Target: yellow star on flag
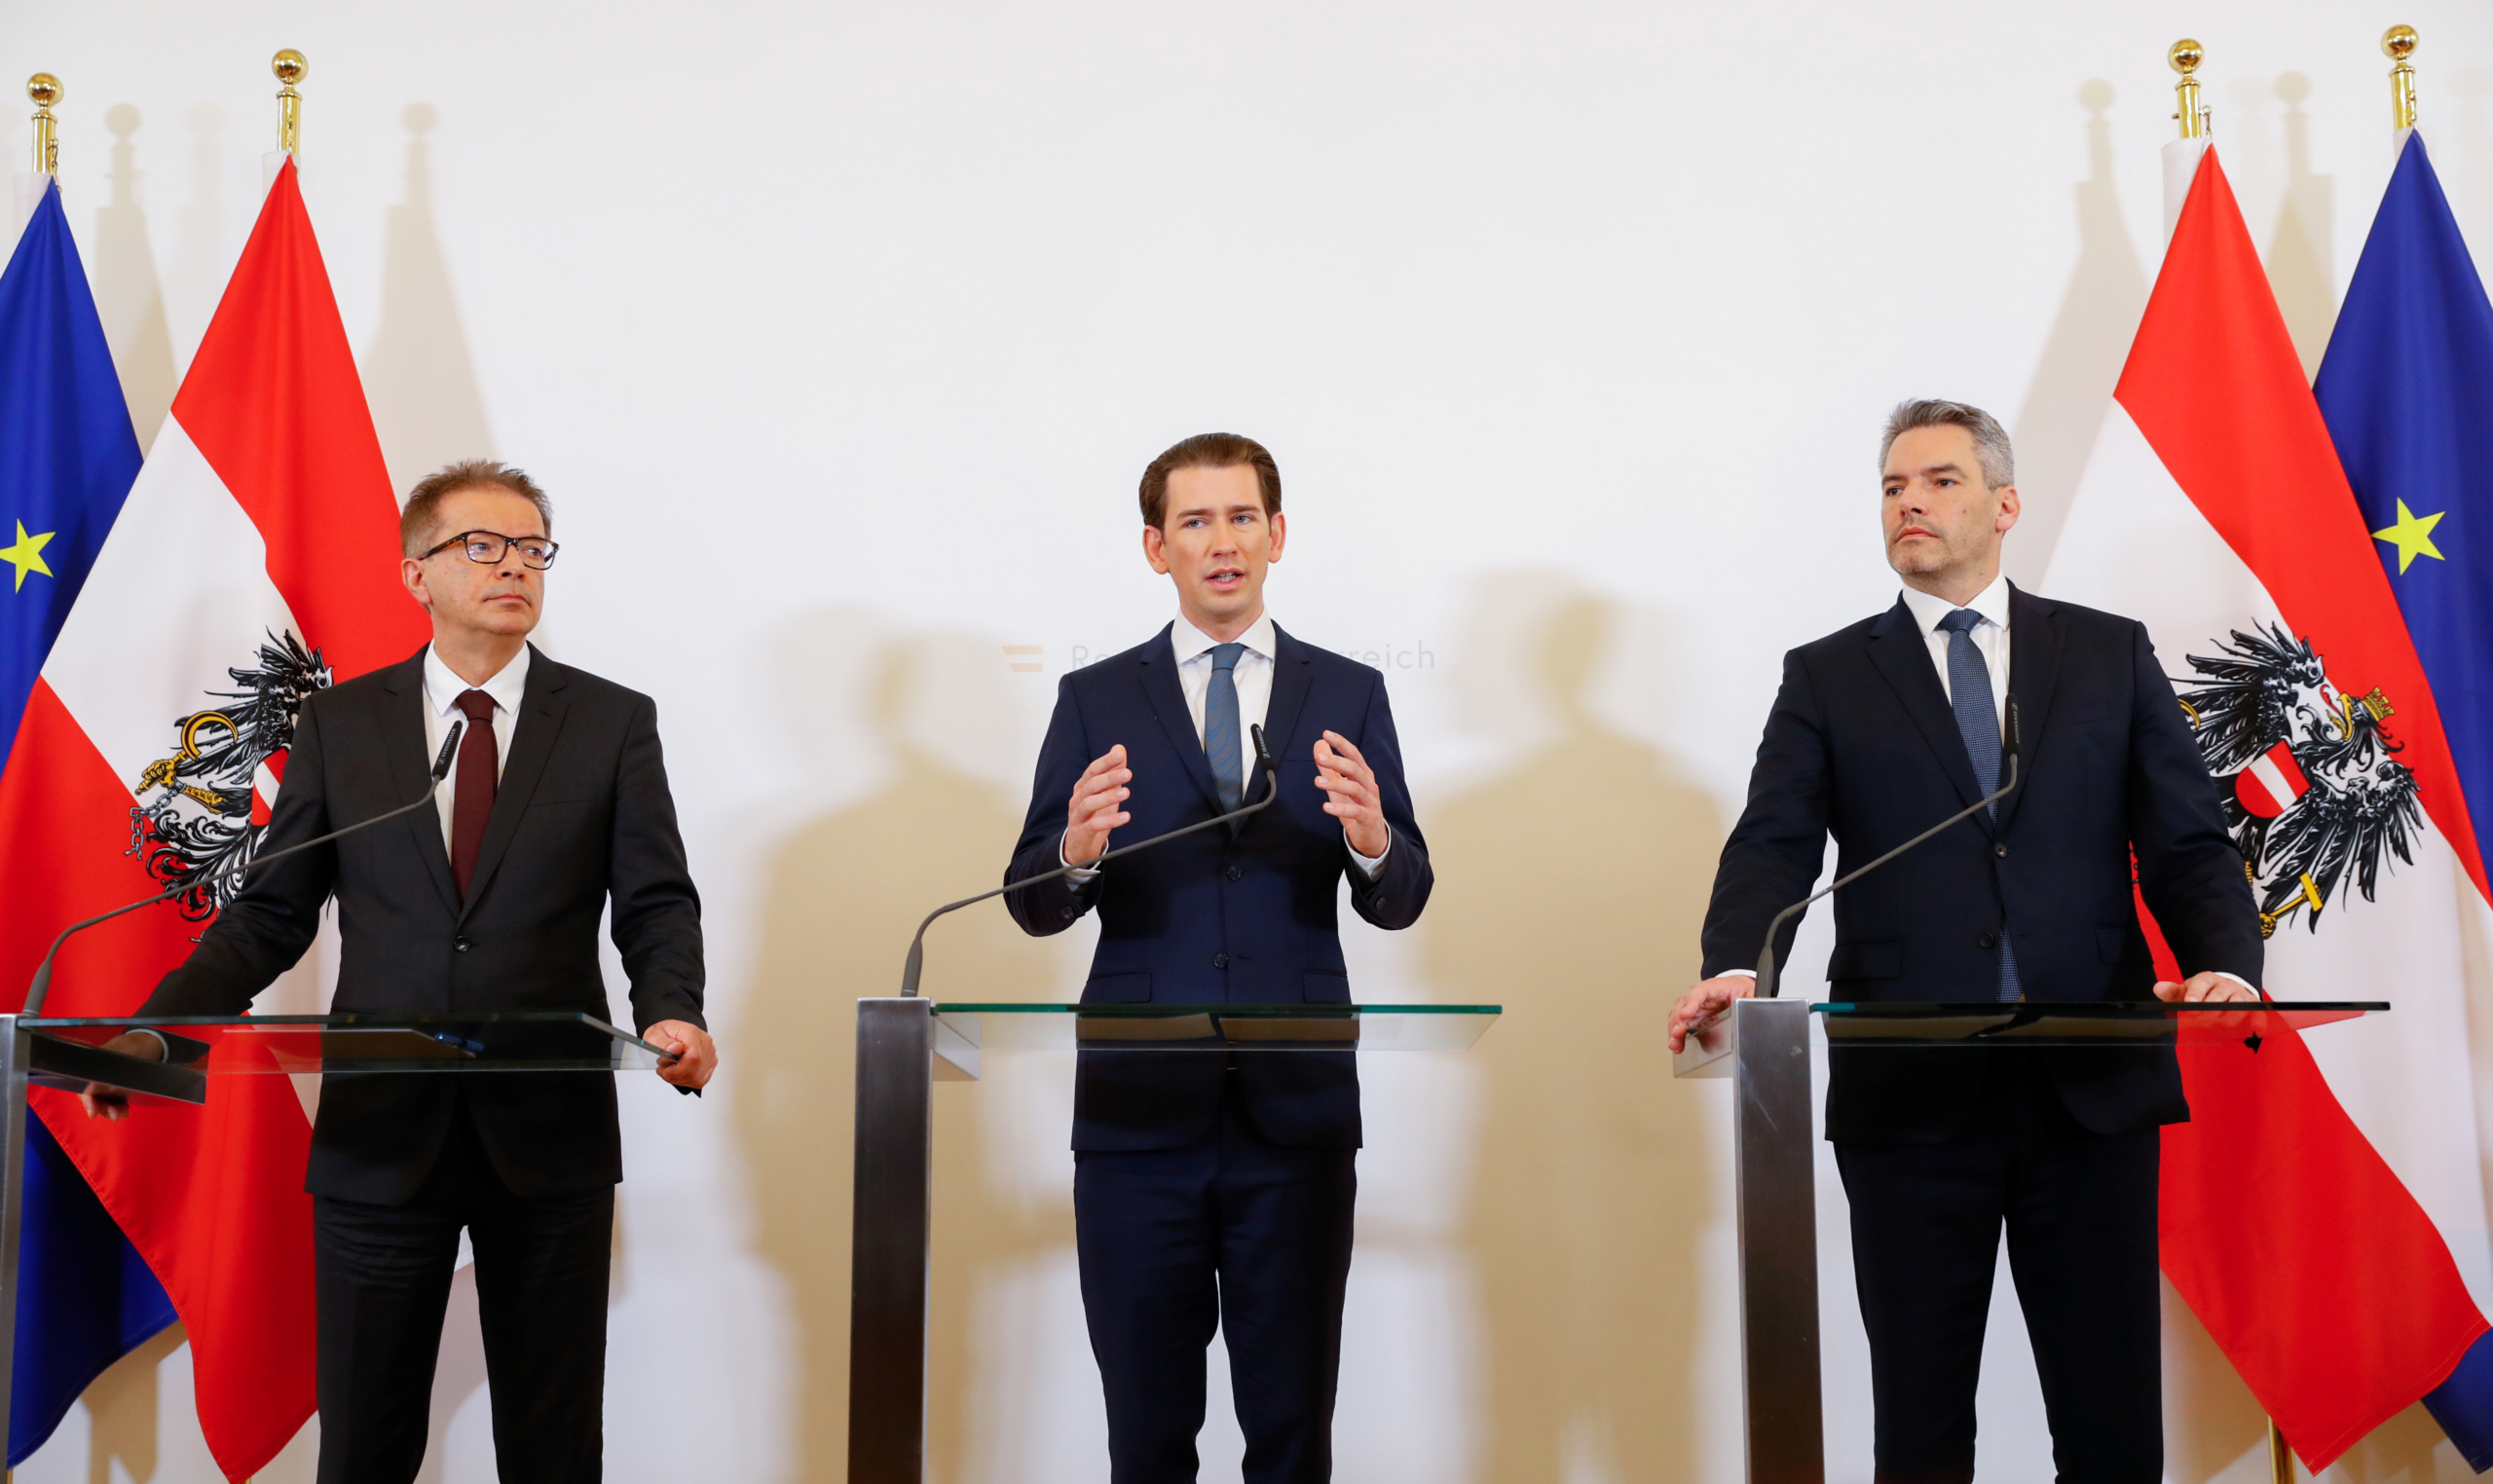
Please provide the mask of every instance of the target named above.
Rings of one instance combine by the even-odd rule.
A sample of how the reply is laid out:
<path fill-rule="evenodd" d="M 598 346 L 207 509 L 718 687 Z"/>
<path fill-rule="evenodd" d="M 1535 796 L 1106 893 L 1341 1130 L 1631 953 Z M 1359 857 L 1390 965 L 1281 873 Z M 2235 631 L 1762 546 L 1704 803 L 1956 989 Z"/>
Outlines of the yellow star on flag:
<path fill-rule="evenodd" d="M 15 567 L 15 590 L 21 590 L 29 571 L 49 576 L 55 575 L 39 554 L 56 533 L 45 533 L 29 537 L 21 521 L 16 524 L 17 540 L 13 546 L 0 550 L 0 558 Z"/>
<path fill-rule="evenodd" d="M 2431 539 L 2431 533 L 2447 512 L 2417 517 L 2400 499 L 2397 503 L 2398 522 L 2391 527 L 2372 533 L 2374 538 L 2395 544 L 2400 554 L 2399 572 L 2402 575 L 2419 553 L 2439 560 L 2446 560 Z"/>

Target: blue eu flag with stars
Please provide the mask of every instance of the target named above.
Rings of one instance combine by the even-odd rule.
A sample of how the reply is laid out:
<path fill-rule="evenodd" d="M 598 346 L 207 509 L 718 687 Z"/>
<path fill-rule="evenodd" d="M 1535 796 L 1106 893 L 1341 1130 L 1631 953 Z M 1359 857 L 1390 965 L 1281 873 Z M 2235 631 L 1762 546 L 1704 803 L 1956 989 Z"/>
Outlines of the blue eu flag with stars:
<path fill-rule="evenodd" d="M 50 183 L 0 275 L 0 760 L 13 748 L 30 691 L 136 475 L 142 458 L 56 182 Z M 164 1289 L 39 1120 L 28 1117 L 8 1460 L 13 1468 L 46 1441 L 88 1384 L 108 1365 L 171 1323 L 175 1315 Z"/>
<path fill-rule="evenodd" d="M 2493 309 L 2418 133 L 2408 133 L 2339 315 L 2314 389 L 2441 713 L 2480 850 L 2493 842 Z M 2451 1377 L 2423 1401 L 2477 1471 L 2493 1465 L 2493 1334 L 2474 1344 Z"/>

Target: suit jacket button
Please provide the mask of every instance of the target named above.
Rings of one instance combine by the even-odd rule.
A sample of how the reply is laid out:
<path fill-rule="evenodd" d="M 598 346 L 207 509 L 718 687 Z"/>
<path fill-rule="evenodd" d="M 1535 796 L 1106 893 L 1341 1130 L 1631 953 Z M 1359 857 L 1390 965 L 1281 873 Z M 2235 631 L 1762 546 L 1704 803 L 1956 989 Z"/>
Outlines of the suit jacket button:
<path fill-rule="evenodd" d="M 1217 969 L 1225 969 L 1229 963 L 1229 955 L 1223 952 L 1213 954 L 1211 962 L 1213 967 Z"/>
<path fill-rule="evenodd" d="M 468 951 L 470 946 L 469 941 L 463 936 L 455 939 L 455 946 L 457 950 L 462 952 Z"/>
<path fill-rule="evenodd" d="M 2003 842 L 1995 842 L 1994 847 L 1994 856 L 2004 858 L 2009 854 L 2007 845 Z"/>
<path fill-rule="evenodd" d="M 1994 935 L 1989 932 L 1985 932 L 1977 935 L 1975 941 L 1978 947 L 1988 949 L 1995 946 L 1997 941 Z"/>
<path fill-rule="evenodd" d="M 1227 879 L 1234 882 L 1243 879 L 1245 872 L 1243 867 L 1233 865 L 1227 869 L 1225 873 Z"/>

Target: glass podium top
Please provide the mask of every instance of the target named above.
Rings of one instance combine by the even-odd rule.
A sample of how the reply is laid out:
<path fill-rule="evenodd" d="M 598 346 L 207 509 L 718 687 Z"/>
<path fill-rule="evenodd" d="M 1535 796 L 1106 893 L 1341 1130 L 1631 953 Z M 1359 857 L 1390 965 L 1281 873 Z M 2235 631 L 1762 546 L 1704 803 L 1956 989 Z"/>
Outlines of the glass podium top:
<path fill-rule="evenodd" d="M 31 1034 L 30 1082 L 76 1091 L 97 1082 L 153 1097 L 202 1103 L 205 1077 L 231 1075 L 620 1071 L 654 1068 L 670 1058 L 664 1050 L 582 1012 L 510 1012 L 495 1014 L 463 1014 L 113 1018 L 22 1018 L 16 1024 Z M 166 1040 L 168 1056 L 164 1062 L 104 1050 L 105 1042 L 133 1029 L 155 1030 Z"/>
<path fill-rule="evenodd" d="M 2391 1010 L 2381 1001 L 2284 1001 L 2211 1003 L 2148 1002 L 1816 1002 L 1805 1007 L 1822 1024 L 1830 1049 L 1974 1048 L 2008 1045 L 2029 1047 L 2105 1047 L 2188 1044 L 2201 1038 L 2237 1040 L 2305 1029 Z M 1675 1077 L 1728 1076 L 1736 1043 L 1736 1020 L 1730 1010 L 1692 1028 L 1684 1049 L 1673 1057 Z"/>
<path fill-rule="evenodd" d="M 1500 1017 L 1503 1007 L 1492 1005 L 1279 1004 L 1268 1005 L 1125 1003 L 940 1003 L 933 1006 L 937 1026 L 976 1048 L 1006 1050 L 1226 1050 L 1269 1052 L 1465 1050 L 1473 1045 Z"/>

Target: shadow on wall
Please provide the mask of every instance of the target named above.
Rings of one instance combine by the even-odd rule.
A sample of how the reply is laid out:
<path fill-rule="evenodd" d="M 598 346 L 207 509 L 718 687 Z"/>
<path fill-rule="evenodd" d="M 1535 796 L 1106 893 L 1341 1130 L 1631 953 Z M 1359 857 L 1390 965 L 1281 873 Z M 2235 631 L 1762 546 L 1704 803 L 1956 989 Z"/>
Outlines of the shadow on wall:
<path fill-rule="evenodd" d="M 427 473 L 457 460 L 491 457 L 492 438 L 435 219 L 428 134 L 438 125 L 438 114 L 431 104 L 409 104 L 400 120 L 408 131 L 401 204 L 386 209 L 381 314 L 373 339 L 360 360 L 365 391 L 392 484 L 401 495 Z"/>
<path fill-rule="evenodd" d="M 2287 175 L 2279 217 L 2266 261 L 2266 272 L 2307 380 L 2315 377 L 2333 328 L 2337 305 L 2333 265 L 2334 179 L 2312 172 L 2308 116 L 2302 106 L 2311 93 L 2311 79 L 2299 72 L 2287 72 L 2276 79 L 2273 95 L 2286 105 L 2284 124 Z"/>
<path fill-rule="evenodd" d="M 760 960 L 739 1037 L 742 1071 L 734 1117 L 754 1177 L 759 1251 L 784 1278 L 800 1336 L 800 1480 L 830 1484 L 844 1479 L 855 1000 L 894 993 L 910 935 L 929 907 L 998 883 L 1022 820 L 1017 800 L 939 759 L 914 739 L 927 678 L 994 673 L 994 644 L 942 635 L 878 641 L 856 619 L 821 614 L 782 634 L 767 682 L 798 697 L 796 711 L 819 711 L 825 672 L 818 656 L 877 645 L 863 707 L 892 772 L 868 798 L 795 826 L 770 858 L 763 897 Z M 928 1478 L 958 1481 L 969 1466 L 977 1377 L 970 1338 L 977 1299 L 989 1280 L 1072 1244 L 1069 1182 L 1054 1202 L 1017 1202 L 990 1188 L 980 1085 L 937 1084 Z M 992 902 L 949 916 L 931 934 L 922 991 L 935 998 L 996 1000 L 1052 998 L 1056 958 Z M 1001 673 L 995 675 L 996 695 L 962 698 L 948 686 L 938 725 L 961 725 L 955 712 L 1001 704 Z"/>
<path fill-rule="evenodd" d="M 149 238 L 132 137 L 142 123 L 138 108 L 124 102 L 108 109 L 103 120 L 114 140 L 110 159 L 108 203 L 97 209 L 91 281 L 108 344 L 142 452 L 151 447 L 176 389 L 175 370 L 163 292 Z"/>
<path fill-rule="evenodd" d="M 2149 283 L 2119 201 L 2108 109 L 2115 96 L 2110 83 L 2098 78 L 2080 85 L 2075 100 L 2090 113 L 2086 129 L 2088 175 L 2074 186 L 2079 255 L 2014 428 L 2018 484 L 2026 507 L 2015 538 L 2007 543 L 2003 562 L 2012 579 L 2032 590 L 2040 584 L 2096 440 L 2147 299 Z"/>
<path fill-rule="evenodd" d="M 1587 690 L 1620 624 L 1606 603 L 1521 575 L 1493 581 L 1483 608 L 1492 623 L 1526 608 L 1509 673 L 1468 681 L 1487 707 L 1523 705 L 1555 722 L 1557 731 L 1505 772 L 1423 811 L 1439 881 L 1424 927 L 1427 977 L 1442 1000 L 1504 1003 L 1507 1015 L 1475 1052 L 1484 1089 L 1475 1193 L 1467 1230 L 1479 1281 L 1486 1334 L 1481 1480 L 1495 1484 L 1595 1478 L 1641 1484 L 1695 1478 L 1696 1252 L 1713 1213 L 1705 1124 L 1694 1090 L 1670 1084 L 1658 1038 L 1669 998 L 1696 977 L 1698 931 L 1724 827 L 1710 796 L 1675 776 L 1656 750 L 1609 727 L 1588 709 Z M 1668 636 L 1645 632 L 1643 653 L 1666 652 Z"/>

